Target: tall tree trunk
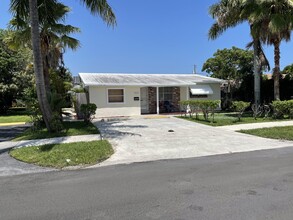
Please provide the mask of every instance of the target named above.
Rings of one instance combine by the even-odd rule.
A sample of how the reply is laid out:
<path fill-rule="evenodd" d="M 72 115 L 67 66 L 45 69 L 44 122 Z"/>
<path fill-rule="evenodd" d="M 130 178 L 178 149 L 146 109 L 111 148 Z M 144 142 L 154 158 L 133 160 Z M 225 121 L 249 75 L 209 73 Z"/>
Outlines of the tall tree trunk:
<path fill-rule="evenodd" d="M 45 88 L 48 95 L 51 91 L 50 81 L 49 66 L 46 60 L 43 64 L 43 74 L 44 76 Z"/>
<path fill-rule="evenodd" d="M 253 39 L 254 57 L 254 102 L 256 106 L 260 105 L 261 101 L 261 98 L 260 93 L 261 95 L 260 86 L 260 74 L 261 76 L 260 69 L 261 69 L 260 66 L 261 64 L 258 56 L 258 52 L 260 45 L 259 45 L 260 43 L 258 39 Z"/>
<path fill-rule="evenodd" d="M 44 81 L 47 94 L 49 94 L 51 92 L 50 81 L 49 69 L 50 69 L 49 57 L 50 43 L 49 37 L 47 35 L 46 39 L 39 39 L 42 40 L 41 44 L 41 48 L 43 64 L 43 69 Z"/>
<path fill-rule="evenodd" d="M 278 39 L 277 38 L 274 42 L 274 60 L 275 66 L 273 71 L 274 87 L 274 99 L 276 100 L 280 100 L 280 45 L 281 41 Z"/>
<path fill-rule="evenodd" d="M 39 21 L 37 4 L 37 0 L 29 0 L 30 15 L 31 27 L 32 44 L 34 59 L 34 69 L 36 84 L 37 95 L 40 108 L 42 112 L 45 123 L 48 130 L 48 131 L 52 131 L 51 130 L 50 122 L 52 118 L 52 113 L 47 97 L 44 80 L 43 69 L 43 65 L 41 51 L 40 39 L 39 28 Z"/>

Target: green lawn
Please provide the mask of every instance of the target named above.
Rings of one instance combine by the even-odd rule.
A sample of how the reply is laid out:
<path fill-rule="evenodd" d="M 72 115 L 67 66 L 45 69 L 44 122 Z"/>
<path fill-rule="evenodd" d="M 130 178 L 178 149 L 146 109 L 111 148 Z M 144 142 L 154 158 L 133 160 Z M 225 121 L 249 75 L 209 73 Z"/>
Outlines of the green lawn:
<path fill-rule="evenodd" d="M 29 112 L 24 109 L 26 108 L 12 108 L 8 110 L 4 115 L 0 115 L 0 123 L 8 123 L 25 122 L 29 122 L 31 119 L 28 113 Z"/>
<path fill-rule="evenodd" d="M 180 118 L 191 121 L 208 125 L 213 126 L 220 126 L 231 125 L 240 124 L 257 123 L 273 121 L 276 121 L 276 119 L 268 118 L 264 119 L 262 118 L 258 118 L 256 121 L 252 116 L 252 115 L 248 113 L 243 115 L 240 122 L 238 119 L 236 113 L 215 113 L 214 122 L 212 122 L 212 117 L 209 118 L 209 121 L 205 121 L 202 115 L 199 115 L 199 119 L 196 119 L 194 115 L 191 119 L 188 114 L 185 118 L 185 116 L 181 116 L 177 117 Z"/>
<path fill-rule="evenodd" d="M 260 129 L 242 130 L 238 132 L 249 134 L 262 137 L 276 139 L 289 140 L 293 140 L 293 126 L 285 126 L 283 127 L 262 128 Z"/>
<path fill-rule="evenodd" d="M 87 165 L 92 165 L 105 160 L 111 156 L 114 152 L 109 142 L 105 140 L 100 141 L 84 142 L 61 144 L 56 144 L 39 146 L 27 147 L 20 148 L 11 150 L 10 155 L 16 159 L 24 162 L 46 167 L 63 168 L 68 166 Z"/>
<path fill-rule="evenodd" d="M 24 122 L 29 122 L 30 120 L 30 116 L 26 115 L 6 115 L 4 116 L 0 116 L 0 123 L 9 123 Z"/>
<path fill-rule="evenodd" d="M 30 128 L 25 131 L 14 139 L 12 140 L 16 141 L 25 140 L 40 139 L 49 138 L 60 137 L 69 136 L 80 135 L 95 134 L 99 134 L 99 132 L 97 128 L 91 123 L 87 124 L 82 121 L 77 121 L 73 122 L 63 122 L 64 130 L 58 133 L 48 133 L 46 128 L 40 129 L 42 130 L 35 131 L 31 129 Z"/>

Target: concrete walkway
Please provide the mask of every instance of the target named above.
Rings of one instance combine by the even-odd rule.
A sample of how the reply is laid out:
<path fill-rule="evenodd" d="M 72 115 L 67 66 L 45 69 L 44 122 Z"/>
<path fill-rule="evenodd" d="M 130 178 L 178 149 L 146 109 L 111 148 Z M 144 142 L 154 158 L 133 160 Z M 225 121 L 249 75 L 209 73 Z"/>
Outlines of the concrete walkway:
<path fill-rule="evenodd" d="M 289 121 L 283 121 L 265 122 L 255 123 L 247 124 L 243 124 L 233 125 L 217 127 L 224 130 L 233 131 L 245 130 L 261 128 L 277 127 L 288 126 L 293 126 L 293 120 Z"/>
<path fill-rule="evenodd" d="M 293 147 L 293 141 L 285 141 L 268 139 L 240 133 L 222 128 L 204 125 L 173 117 L 148 119 L 141 117 L 140 118 L 120 119 L 113 119 L 109 121 L 95 121 L 94 123 L 99 129 L 106 139 L 110 141 L 115 150 L 115 154 L 100 165 L 109 165 L 126 163 L 150 161 L 166 159 L 188 158 L 221 154 L 226 154 L 240 152 L 254 151 L 268 149 L 273 149 L 285 147 Z"/>

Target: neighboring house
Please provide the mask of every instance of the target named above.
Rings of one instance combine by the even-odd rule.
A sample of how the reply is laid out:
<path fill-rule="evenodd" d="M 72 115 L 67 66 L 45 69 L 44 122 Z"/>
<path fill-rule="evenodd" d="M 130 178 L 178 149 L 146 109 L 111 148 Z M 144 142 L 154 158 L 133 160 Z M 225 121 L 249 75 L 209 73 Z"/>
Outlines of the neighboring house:
<path fill-rule="evenodd" d="M 72 81 L 73 87 L 74 89 L 79 88 L 81 88 L 81 80 L 79 76 L 73 76 Z"/>
<path fill-rule="evenodd" d="M 266 73 L 268 74 L 263 74 L 263 78 L 264 77 L 269 80 L 273 79 L 273 74 L 271 73 Z M 281 74 L 281 77 L 283 80 L 286 76 L 286 74 Z"/>
<path fill-rule="evenodd" d="M 73 76 L 72 80 L 73 82 L 73 86 L 78 85 L 82 84 L 81 83 L 81 80 L 79 76 Z"/>
<path fill-rule="evenodd" d="M 220 87 L 224 80 L 203 76 L 196 74 L 123 74 L 101 73 L 79 73 L 83 85 L 88 92 L 88 103 L 95 103 L 97 106 L 96 117 L 127 116 L 132 116 L 144 114 L 158 114 L 164 112 L 176 112 L 180 111 L 179 101 L 182 100 L 199 99 L 220 100 L 221 96 Z"/>

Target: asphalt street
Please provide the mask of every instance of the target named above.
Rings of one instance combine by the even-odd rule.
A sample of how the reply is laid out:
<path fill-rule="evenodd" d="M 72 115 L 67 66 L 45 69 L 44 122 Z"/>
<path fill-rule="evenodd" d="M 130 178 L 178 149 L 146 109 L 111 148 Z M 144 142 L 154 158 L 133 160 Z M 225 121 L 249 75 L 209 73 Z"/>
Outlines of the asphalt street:
<path fill-rule="evenodd" d="M 25 163 L 17 160 L 11 157 L 10 156 L 8 150 L 4 150 L 2 153 L 0 148 L 0 176 L 7 176 L 24 174 L 33 173 L 47 172 L 56 169 L 51 168 L 47 168 L 38 166 L 31 164 Z M 0 190 L 1 192 L 1 188 Z M 0 196 L 1 198 L 1 194 Z"/>
<path fill-rule="evenodd" d="M 245 220 L 279 219 L 286 220 L 293 220 L 293 147 L 280 149 L 186 159 L 159 161 L 126 165 L 120 165 L 71 171 L 54 171 L 42 173 L 21 175 L 5 177 L 0 177 L 0 219 L 7 220 L 61 219 L 104 220 L 160 219 L 173 220 L 226 220 L 230 219 Z"/>

